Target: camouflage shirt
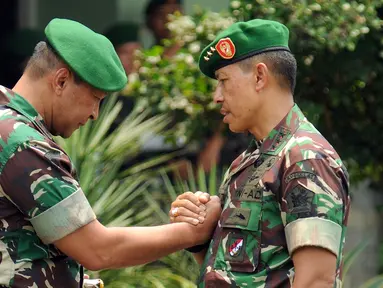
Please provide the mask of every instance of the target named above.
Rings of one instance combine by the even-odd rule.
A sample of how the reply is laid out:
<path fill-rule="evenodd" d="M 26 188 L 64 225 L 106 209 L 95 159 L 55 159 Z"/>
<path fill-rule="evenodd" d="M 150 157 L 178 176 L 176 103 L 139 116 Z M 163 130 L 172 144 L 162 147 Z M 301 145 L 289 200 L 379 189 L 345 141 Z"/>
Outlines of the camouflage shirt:
<path fill-rule="evenodd" d="M 350 201 L 348 191 L 349 184 L 347 172 L 335 150 L 305 117 L 296 104 L 288 114 L 271 132 L 267 138 L 259 142 L 253 141 L 247 150 L 234 161 L 226 174 L 219 192 L 223 206 L 223 211 L 209 247 L 201 272 L 198 287 L 291 287 L 294 276 L 294 268 L 291 255 L 297 248 L 308 245 L 326 248 L 337 256 L 336 288 L 341 286 L 341 263 Z"/>
<path fill-rule="evenodd" d="M 33 287 L 37 288 L 50 287 L 80 287 L 82 280 L 82 270 L 79 264 L 59 251 L 52 243 L 94 220 L 95 216 L 77 181 L 74 168 L 69 158 L 61 148 L 54 142 L 41 117 L 36 111 L 25 99 L 0 85 L 0 238 L 0 287 Z"/>

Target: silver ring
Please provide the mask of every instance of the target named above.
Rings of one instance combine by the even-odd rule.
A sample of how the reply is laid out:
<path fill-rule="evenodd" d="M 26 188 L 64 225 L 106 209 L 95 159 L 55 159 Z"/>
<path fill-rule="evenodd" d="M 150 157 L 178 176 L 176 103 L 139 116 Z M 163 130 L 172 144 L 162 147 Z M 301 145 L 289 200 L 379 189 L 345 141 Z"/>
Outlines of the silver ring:
<path fill-rule="evenodd" d="M 176 207 L 171 210 L 171 214 L 173 217 L 177 217 L 178 215 L 178 207 Z"/>

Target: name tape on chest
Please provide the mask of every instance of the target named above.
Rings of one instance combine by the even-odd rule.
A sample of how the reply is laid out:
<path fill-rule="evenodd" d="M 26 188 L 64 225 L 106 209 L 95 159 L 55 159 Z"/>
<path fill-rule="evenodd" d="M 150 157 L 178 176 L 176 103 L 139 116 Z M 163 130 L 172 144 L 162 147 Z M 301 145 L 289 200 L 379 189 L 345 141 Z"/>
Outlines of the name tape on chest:
<path fill-rule="evenodd" d="M 251 170 L 248 172 L 245 171 L 241 173 L 249 173 L 249 176 L 245 182 L 239 185 L 239 186 L 235 191 L 233 196 L 235 200 L 244 201 L 257 201 L 255 202 L 261 201 L 263 192 L 264 190 L 264 186 L 259 184 L 260 180 L 264 177 L 265 173 L 272 168 L 279 158 L 278 156 L 271 156 L 261 161 L 257 161 L 254 166 L 249 168 Z"/>

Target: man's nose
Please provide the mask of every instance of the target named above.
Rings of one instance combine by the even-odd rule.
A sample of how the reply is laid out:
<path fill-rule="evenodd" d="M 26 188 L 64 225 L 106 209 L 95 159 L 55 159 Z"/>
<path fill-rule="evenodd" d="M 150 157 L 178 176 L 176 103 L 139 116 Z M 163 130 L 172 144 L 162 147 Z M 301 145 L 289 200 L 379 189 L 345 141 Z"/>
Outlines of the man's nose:
<path fill-rule="evenodd" d="M 93 120 L 97 120 L 99 115 L 99 103 L 96 104 L 96 106 L 95 104 L 90 118 Z"/>
<path fill-rule="evenodd" d="M 214 92 L 213 99 L 216 104 L 222 103 L 223 101 L 223 97 L 221 91 L 221 90 L 218 86 Z"/>

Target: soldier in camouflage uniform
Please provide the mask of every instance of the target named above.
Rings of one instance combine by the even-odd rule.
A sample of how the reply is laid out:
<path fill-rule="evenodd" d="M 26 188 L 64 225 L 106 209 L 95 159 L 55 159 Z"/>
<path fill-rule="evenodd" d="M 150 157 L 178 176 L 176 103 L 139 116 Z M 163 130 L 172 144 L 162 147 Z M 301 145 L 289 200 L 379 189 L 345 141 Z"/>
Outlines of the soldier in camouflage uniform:
<path fill-rule="evenodd" d="M 288 47 L 288 29 L 278 22 L 256 19 L 246 22 L 236 23 L 220 34 L 201 54 L 199 65 L 204 74 L 219 81 L 213 100 L 222 105 L 221 113 L 225 116 L 224 120 L 233 132 L 249 131 L 255 137 L 247 150 L 234 161 L 228 170 L 219 191 L 223 212 L 211 240 L 205 244 L 188 249 L 202 266 L 197 287 L 292 287 L 296 288 L 321 287 L 341 287 L 342 258 L 349 207 L 349 185 L 347 172 L 337 152 L 306 118 L 293 99 L 296 70 L 296 62 Z M 183 208 L 187 197 L 183 196 L 183 203 L 177 199 L 172 205 L 171 218 L 173 222 L 190 221 L 194 216 Z M 189 200 L 195 202 L 189 192 Z"/>
<path fill-rule="evenodd" d="M 126 84 L 127 79 L 121 63 L 109 40 L 77 22 L 63 19 L 53 19 L 45 29 L 46 41 L 38 43 L 24 73 L 12 90 L 0 85 L 0 287 L 22 288 L 27 287 L 41 288 L 48 287 L 82 287 L 83 275 L 81 264 L 91 270 L 125 267 L 152 261 L 180 249 L 205 242 L 209 237 L 211 229 L 216 225 L 221 209 L 218 200 L 206 205 L 208 220 L 199 228 L 186 223 L 153 227 L 118 227 L 107 228 L 98 222 L 78 182 L 74 166 L 66 153 L 54 142 L 53 135 L 68 137 L 81 125 L 85 124 L 88 119 L 97 119 L 100 102 L 108 92 L 121 90 Z"/>

